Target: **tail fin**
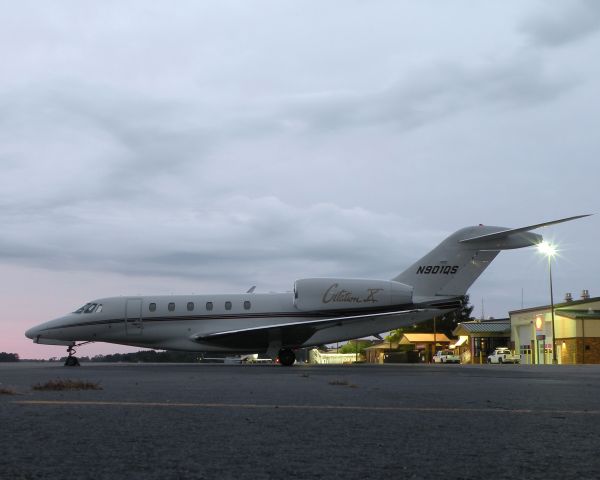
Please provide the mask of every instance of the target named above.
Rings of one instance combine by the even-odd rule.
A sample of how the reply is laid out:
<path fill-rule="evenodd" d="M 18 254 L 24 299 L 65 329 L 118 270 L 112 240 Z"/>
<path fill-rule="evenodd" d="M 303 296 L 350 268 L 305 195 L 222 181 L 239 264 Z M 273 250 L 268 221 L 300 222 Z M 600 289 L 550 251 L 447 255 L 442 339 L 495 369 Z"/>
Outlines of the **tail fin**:
<path fill-rule="evenodd" d="M 527 247 L 541 243 L 543 239 L 541 235 L 529 232 L 530 230 L 587 216 L 581 215 L 515 229 L 487 226 L 466 227 L 449 236 L 430 252 L 392 280 L 413 286 L 415 298 L 439 296 L 462 296 L 502 250 Z"/>

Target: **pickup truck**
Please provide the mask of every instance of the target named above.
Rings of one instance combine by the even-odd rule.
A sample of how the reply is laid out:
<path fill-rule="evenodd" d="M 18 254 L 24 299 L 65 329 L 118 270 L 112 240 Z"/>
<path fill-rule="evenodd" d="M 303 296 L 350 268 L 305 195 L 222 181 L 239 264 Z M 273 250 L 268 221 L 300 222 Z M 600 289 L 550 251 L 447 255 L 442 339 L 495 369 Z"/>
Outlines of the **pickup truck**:
<path fill-rule="evenodd" d="M 509 348 L 505 347 L 495 348 L 495 351 L 487 357 L 487 363 L 511 363 L 516 364 L 521 362 L 520 354 L 513 354 Z"/>
<path fill-rule="evenodd" d="M 460 356 L 456 355 L 450 350 L 440 350 L 434 355 L 433 360 L 434 363 L 460 363 Z"/>

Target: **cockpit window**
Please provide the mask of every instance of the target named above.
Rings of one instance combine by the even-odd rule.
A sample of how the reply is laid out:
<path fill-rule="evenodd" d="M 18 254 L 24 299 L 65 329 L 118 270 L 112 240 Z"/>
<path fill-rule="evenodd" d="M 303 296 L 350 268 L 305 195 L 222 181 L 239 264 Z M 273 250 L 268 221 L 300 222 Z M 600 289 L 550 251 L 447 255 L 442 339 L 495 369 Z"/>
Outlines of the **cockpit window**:
<path fill-rule="evenodd" d="M 96 309 L 96 313 L 100 313 L 102 310 L 102 304 L 99 304 L 97 308 Z"/>
<path fill-rule="evenodd" d="M 93 313 L 95 310 L 97 306 L 97 304 L 93 303 L 87 305 L 84 311 L 84 313 Z"/>
<path fill-rule="evenodd" d="M 86 304 L 75 311 L 72 313 L 82 313 L 92 304 L 88 303 Z"/>

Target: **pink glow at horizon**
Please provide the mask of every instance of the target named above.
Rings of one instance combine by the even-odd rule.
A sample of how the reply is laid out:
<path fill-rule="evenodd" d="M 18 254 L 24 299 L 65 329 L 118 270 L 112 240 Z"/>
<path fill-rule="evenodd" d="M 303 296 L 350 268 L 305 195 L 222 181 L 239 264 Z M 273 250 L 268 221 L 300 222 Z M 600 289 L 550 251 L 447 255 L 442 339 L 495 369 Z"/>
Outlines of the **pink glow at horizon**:
<path fill-rule="evenodd" d="M 41 323 L 61 316 L 75 309 L 92 299 L 107 296 L 150 294 L 169 294 L 177 290 L 181 293 L 192 293 L 192 282 L 169 278 L 137 277 L 128 277 L 115 274 L 84 272 L 60 272 L 5 264 L 0 266 L 2 282 L 0 296 L 2 307 L 0 314 L 0 352 L 18 353 L 21 359 L 45 359 L 66 356 L 66 347 L 35 344 L 23 334 L 29 328 Z M 102 343 L 94 343 L 78 348 L 78 356 L 131 352 L 139 351 L 141 348 Z M 169 290 L 164 289 L 168 284 Z"/>

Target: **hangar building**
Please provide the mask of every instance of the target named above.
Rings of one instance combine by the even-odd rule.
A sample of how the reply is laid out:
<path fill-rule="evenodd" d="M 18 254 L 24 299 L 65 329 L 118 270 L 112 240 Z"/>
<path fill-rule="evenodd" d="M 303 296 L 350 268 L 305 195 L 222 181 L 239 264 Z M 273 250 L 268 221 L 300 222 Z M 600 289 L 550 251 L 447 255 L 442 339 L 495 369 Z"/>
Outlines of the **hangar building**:
<path fill-rule="evenodd" d="M 564 303 L 554 304 L 556 355 L 559 364 L 600 363 L 600 297 L 590 297 L 588 290 L 583 290 L 580 300 L 573 300 L 571 294 L 567 292 Z M 515 350 L 521 354 L 521 362 L 525 364 L 551 364 L 553 356 L 551 306 L 546 305 L 536 307 L 510 311 L 511 342 Z"/>

